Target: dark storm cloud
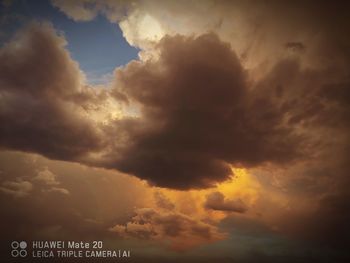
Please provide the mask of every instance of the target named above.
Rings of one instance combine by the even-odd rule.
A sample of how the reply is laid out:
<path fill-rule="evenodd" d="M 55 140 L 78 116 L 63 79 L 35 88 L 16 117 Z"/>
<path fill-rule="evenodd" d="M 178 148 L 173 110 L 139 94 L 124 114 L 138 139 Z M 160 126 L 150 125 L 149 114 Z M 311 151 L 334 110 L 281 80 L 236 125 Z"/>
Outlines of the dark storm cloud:
<path fill-rule="evenodd" d="M 253 166 L 269 162 L 284 163 L 291 160 L 297 156 L 298 138 L 292 134 L 292 131 L 282 125 L 284 111 L 272 103 L 268 94 L 258 94 L 247 86 L 246 74 L 230 45 L 221 41 L 215 34 L 206 34 L 197 38 L 177 36 L 164 38 L 158 45 L 159 61 L 150 60 L 146 62 L 131 62 L 125 68 L 117 70 L 118 90 L 128 96 L 129 100 L 140 106 L 142 118 L 123 120 L 115 123 L 119 134 L 127 134 L 122 147 L 116 145 L 115 156 L 109 155 L 110 161 L 107 165 L 135 175 L 159 186 L 182 189 L 207 187 L 216 182 L 226 180 L 231 174 L 230 164 Z"/>
<path fill-rule="evenodd" d="M 344 244 L 348 244 L 350 230 L 348 226 L 350 201 L 348 192 L 349 182 L 348 176 L 349 172 L 349 115 L 350 111 L 349 88 L 349 74 L 341 65 L 350 63 L 343 56 L 340 61 L 331 56 L 329 64 L 320 65 L 316 68 L 303 67 L 300 59 L 290 58 L 279 61 L 259 83 L 258 87 L 261 93 L 270 93 L 276 89 L 276 99 L 275 103 L 280 104 L 286 113 L 286 122 L 293 127 L 298 127 L 302 130 L 307 143 L 303 149 L 308 153 L 303 159 L 304 165 L 298 172 L 297 179 L 293 180 L 293 175 L 287 174 L 283 180 L 292 180 L 284 187 L 292 194 L 293 190 L 298 196 L 303 195 L 306 201 L 314 200 L 313 206 L 317 207 L 296 216 L 292 212 L 282 216 L 279 222 L 283 226 L 281 231 L 295 237 L 300 238 L 330 247 L 344 248 Z"/>
<path fill-rule="evenodd" d="M 63 37 L 57 36 L 52 27 L 47 24 L 33 24 L 18 33 L 15 38 L 0 50 L 0 139 L 0 147 L 38 153 L 56 159 L 73 160 L 89 151 L 100 146 L 100 142 L 94 127 L 81 113 L 95 95 L 86 88 L 81 86 L 82 76 L 76 63 L 72 61 L 68 53 L 64 48 L 66 43 Z"/>
<path fill-rule="evenodd" d="M 233 200 L 227 200 L 223 194 L 219 192 L 213 192 L 207 196 L 205 204 L 204 203 L 205 208 L 214 210 L 230 212 L 235 212 L 242 213 L 246 211 L 247 210 L 247 206 L 245 205 L 241 199 Z"/>
<path fill-rule="evenodd" d="M 112 91 L 117 103 L 126 103 L 140 110 L 140 116 L 131 118 L 127 117 L 100 125 L 87 116 L 89 107 L 98 107 L 101 96 L 109 96 L 105 89 L 100 96 L 92 89 L 85 87 L 77 64 L 70 59 L 68 52 L 64 49 L 65 41 L 48 26 L 36 25 L 19 34 L 17 39 L 1 49 L 0 75 L 1 93 L 0 120 L 2 124 L 0 131 L 0 145 L 5 148 L 39 153 L 51 158 L 77 161 L 127 172 L 158 186 L 180 189 L 201 188 L 211 186 L 230 177 L 232 173 L 230 165 L 250 167 L 271 163 L 283 165 L 311 153 L 321 136 L 310 140 L 311 134 L 300 133 L 300 129 L 343 126 L 348 112 L 346 97 L 349 77 L 342 67 L 347 58 L 337 59 L 347 49 L 335 48 L 331 35 L 344 47 L 347 42 L 338 33 L 329 33 L 326 26 L 321 39 L 323 43 L 314 55 L 323 50 L 327 55 L 336 54 L 324 68 L 304 68 L 302 57 L 289 57 L 281 59 L 256 82 L 251 81 L 249 72 L 245 70 L 230 44 L 221 41 L 215 33 L 201 35 L 197 37 L 166 36 L 157 45 L 158 58 L 130 62 L 127 66 L 116 71 L 116 88 Z M 308 47 L 303 54 L 312 50 L 307 43 L 295 41 L 289 36 L 288 46 L 300 48 L 302 44 Z M 269 13 L 282 7 L 277 3 L 264 11 Z M 292 23 L 284 27 L 298 27 Z M 92 158 L 90 153 L 100 153 Z M 303 22 L 309 16 L 302 15 Z M 336 22 L 343 21 L 341 16 Z"/>
<path fill-rule="evenodd" d="M 186 21 L 186 28 L 181 33 L 200 37 L 168 36 L 158 44 L 159 60 L 155 59 L 132 62 L 117 72 L 117 82 L 120 86 L 113 91 L 116 100 L 138 106 L 141 113 L 137 118 L 124 118 L 99 128 L 104 132 L 98 136 L 93 124 L 78 112 L 89 107 L 93 92 L 79 84 L 78 67 L 69 59 L 61 37 L 57 37 L 51 29 L 31 29 L 14 43 L 0 50 L 0 143 L 1 147 L 35 152 L 57 159 L 76 160 L 83 155 L 99 148 L 102 139 L 110 142 L 90 164 L 127 171 L 156 185 L 181 189 L 208 187 L 231 176 L 230 164 L 250 167 L 273 163 L 276 169 L 286 164 L 283 174 L 284 180 L 293 180 L 293 186 L 286 184 L 285 193 L 291 203 L 286 210 L 267 203 L 262 218 L 269 209 L 280 217 L 272 226 L 283 234 L 289 233 L 298 240 L 310 240 L 322 243 L 322 248 L 333 247 L 326 257 L 311 248 L 300 256 L 296 253 L 285 259 L 283 251 L 271 256 L 270 251 L 280 246 L 274 242 L 266 250 L 269 256 L 250 246 L 247 254 L 255 258 L 250 261 L 281 262 L 327 262 L 348 262 L 349 224 L 349 151 L 343 149 L 349 146 L 350 78 L 349 1 L 237 1 L 201 2 L 144 1 L 133 6 L 135 13 L 127 14 L 130 26 L 124 34 L 139 37 L 138 22 L 143 23 L 145 18 L 155 18 L 165 29 L 175 23 L 174 30 L 185 28 L 180 24 L 177 29 L 177 21 Z M 118 226 L 112 230 L 125 235 L 152 239 L 154 236 L 183 238 L 189 240 L 199 237 L 209 241 L 216 234 L 216 228 L 171 210 L 172 205 L 158 196 L 158 208 L 164 208 L 160 212 L 152 209 L 137 211 L 137 217 L 126 223 L 112 222 Z M 37 185 L 27 178 L 7 178 L 1 185 L 1 206 L 7 211 L 2 228 L 10 241 L 13 237 L 6 226 L 14 222 L 20 233 L 24 217 L 33 214 L 23 231 L 31 231 L 37 224 L 66 225 L 73 231 L 78 226 L 84 226 L 80 217 L 66 218 L 71 211 L 63 211 L 72 204 L 61 199 L 71 197 L 57 192 L 49 192 L 61 209 L 43 218 L 40 213 L 32 213 L 22 197 L 36 194 Z M 68 6 L 69 15 L 77 20 L 89 20 L 102 11 L 89 13 Z M 288 172 L 293 166 L 295 158 L 304 164 L 297 182 Z M 200 35 L 208 30 L 208 26 L 224 40 L 229 41 L 239 55 L 244 54 L 243 65 L 229 45 L 221 42 L 215 34 Z M 227 208 L 227 203 L 218 194 L 210 203 L 213 208 Z M 75 200 L 86 200 L 95 189 L 89 189 Z M 313 209 L 298 211 L 304 204 L 314 203 Z M 141 33 L 140 40 L 131 39 L 138 45 L 143 41 Z M 254 66 L 247 71 L 242 67 L 250 64 Z M 310 161 L 317 169 L 309 171 Z M 17 199 L 15 204 L 9 202 L 13 195 Z M 292 196 L 293 188 L 298 189 L 298 195 Z M 41 211 L 35 204 L 31 210 Z M 271 181 L 271 173 L 264 178 Z M 293 203 L 294 196 L 301 197 Z M 39 197 L 47 202 L 51 199 Z"/>
<path fill-rule="evenodd" d="M 281 213 L 280 225 L 282 226 L 280 230 L 290 236 L 304 239 L 326 247 L 335 248 L 348 256 L 348 249 L 347 245 L 350 241 L 350 228 L 349 224 L 350 214 L 350 200 L 349 187 L 350 183 L 349 176 L 349 144 L 344 144 L 342 148 L 333 148 L 331 152 L 326 154 L 322 164 L 320 160 L 315 167 L 310 166 L 304 169 L 305 175 L 301 178 L 309 178 L 310 182 L 304 181 L 298 182 L 293 182 L 293 186 L 288 186 L 288 189 L 295 191 L 294 188 L 298 191 L 297 193 L 305 195 L 308 200 L 313 200 L 315 208 L 300 216 L 296 216 L 291 213 Z"/>
<path fill-rule="evenodd" d="M 315 148 L 313 147 L 308 150 L 315 151 L 324 150 L 319 147 L 323 148 L 323 143 L 331 139 L 324 137 L 331 132 L 345 140 L 344 143 L 348 143 L 347 139 L 345 138 L 349 128 L 350 96 L 349 97 L 350 75 L 337 63 L 332 63 L 325 65 L 317 65 L 315 68 L 305 67 L 301 58 L 292 56 L 280 59 L 262 79 L 258 81 L 255 87 L 257 96 L 265 97 L 269 93 L 272 104 L 279 107 L 284 113 L 284 120 L 291 129 L 303 129 L 303 136 L 306 136 L 310 147 L 317 139 L 319 145 Z M 350 60 L 345 62 L 350 65 Z"/>

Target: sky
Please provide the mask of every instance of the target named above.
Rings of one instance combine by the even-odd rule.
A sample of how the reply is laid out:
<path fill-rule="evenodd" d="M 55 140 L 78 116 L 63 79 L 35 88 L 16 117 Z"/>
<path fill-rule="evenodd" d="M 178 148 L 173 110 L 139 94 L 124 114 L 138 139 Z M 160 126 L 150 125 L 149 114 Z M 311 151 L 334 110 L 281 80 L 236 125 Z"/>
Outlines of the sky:
<path fill-rule="evenodd" d="M 102 84 L 106 84 L 110 81 L 113 71 L 116 67 L 124 65 L 132 59 L 137 59 L 138 49 L 129 45 L 123 37 L 123 34 L 119 27 L 111 23 L 103 16 L 96 17 L 93 21 L 83 22 L 76 22 L 68 17 L 48 1 L 42 0 L 31 2 L 19 0 L 7 5 L 1 5 L 1 14 L 2 14 L 0 42 L 2 44 L 6 43 L 19 28 L 34 20 L 50 22 L 57 31 L 64 35 L 67 42 L 67 49 L 70 53 L 72 58 L 79 62 L 80 68 L 86 75 L 88 83 L 93 85 Z"/>
<path fill-rule="evenodd" d="M 47 1 L 4 0 L 0 8 L 0 251 L 3 262 L 19 262 L 10 255 L 12 241 L 54 240 L 103 241 L 104 249 L 125 249 L 133 251 L 131 257 L 122 259 L 126 262 L 222 262 L 252 263 L 257 262 L 348 262 L 350 205 L 349 186 L 350 40 L 348 11 L 349 5 L 346 1 L 222 1 L 218 0 L 190 1 L 55 0 Z M 61 259 L 33 259 L 29 254 L 22 262 L 55 262 Z M 68 258 L 66 262 L 85 262 L 86 259 Z M 100 258 L 98 262 L 112 262 L 107 258 Z"/>

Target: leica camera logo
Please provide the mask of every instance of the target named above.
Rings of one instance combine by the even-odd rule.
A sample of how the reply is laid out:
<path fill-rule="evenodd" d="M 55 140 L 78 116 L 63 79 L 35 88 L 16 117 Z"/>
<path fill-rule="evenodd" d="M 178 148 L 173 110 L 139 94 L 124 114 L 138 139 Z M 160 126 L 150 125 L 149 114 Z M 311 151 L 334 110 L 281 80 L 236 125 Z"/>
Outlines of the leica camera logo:
<path fill-rule="evenodd" d="M 12 251 L 11 252 L 12 257 L 25 257 L 27 256 L 27 252 L 26 247 L 27 249 L 27 243 L 24 241 L 19 241 L 21 242 L 15 241 L 14 240 L 11 244 Z"/>

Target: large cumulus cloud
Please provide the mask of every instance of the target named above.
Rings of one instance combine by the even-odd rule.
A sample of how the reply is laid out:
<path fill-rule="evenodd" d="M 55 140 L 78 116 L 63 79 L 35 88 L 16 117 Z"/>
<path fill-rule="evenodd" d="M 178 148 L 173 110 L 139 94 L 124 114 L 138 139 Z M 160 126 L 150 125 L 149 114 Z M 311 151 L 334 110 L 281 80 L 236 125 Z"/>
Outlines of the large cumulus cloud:
<path fill-rule="evenodd" d="M 246 73 L 236 55 L 228 43 L 224 43 L 214 34 L 206 34 L 197 38 L 177 36 L 164 38 L 158 45 L 159 58 L 144 61 L 133 61 L 124 68 L 116 71 L 118 85 L 117 90 L 127 96 L 130 101 L 139 107 L 142 116 L 138 119 L 125 119 L 112 124 L 117 134 L 125 134 L 122 144 L 116 145 L 112 153 L 106 156 L 106 164 L 145 179 L 156 185 L 181 189 L 207 187 L 216 182 L 226 180 L 231 174 L 230 164 L 251 166 L 269 162 L 283 163 L 291 160 L 297 156 L 299 139 L 292 130 L 283 125 L 284 109 L 273 104 L 269 94 L 259 95 L 255 90 L 248 86 Z"/>
<path fill-rule="evenodd" d="M 18 33 L 13 40 L 3 46 L 0 51 L 0 120 L 1 124 L 0 133 L 0 147 L 40 153 L 51 158 L 69 160 L 75 160 L 89 151 L 100 147 L 101 143 L 97 131 L 91 121 L 84 116 L 85 108 L 89 107 L 89 103 L 95 98 L 94 92 L 83 86 L 83 76 L 79 69 L 78 64 L 72 60 L 64 47 L 66 43 L 64 38 L 57 35 L 53 28 L 48 24 L 33 23 Z"/>

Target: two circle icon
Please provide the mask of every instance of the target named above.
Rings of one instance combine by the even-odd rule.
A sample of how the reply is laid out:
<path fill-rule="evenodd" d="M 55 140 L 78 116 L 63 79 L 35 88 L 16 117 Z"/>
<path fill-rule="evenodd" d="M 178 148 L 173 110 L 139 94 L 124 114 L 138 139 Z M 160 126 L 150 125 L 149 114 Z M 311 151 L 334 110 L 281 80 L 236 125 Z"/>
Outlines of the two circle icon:
<path fill-rule="evenodd" d="M 27 244 L 25 241 L 17 242 L 19 241 L 13 241 L 11 244 L 12 251 L 11 252 L 12 257 L 18 257 L 18 256 L 22 257 L 26 257 L 27 255 L 27 250 L 26 252 Z"/>

